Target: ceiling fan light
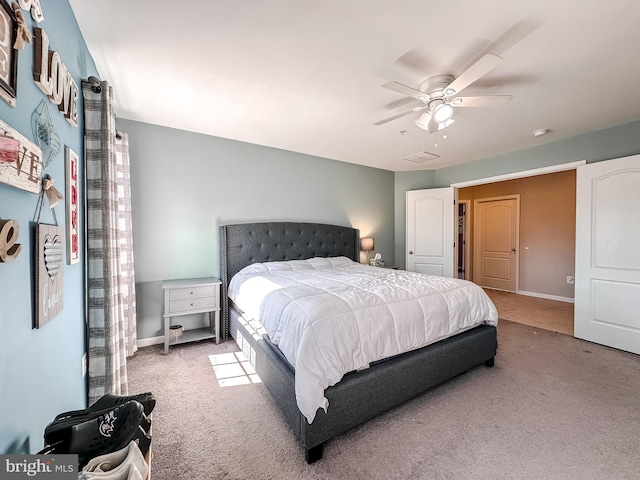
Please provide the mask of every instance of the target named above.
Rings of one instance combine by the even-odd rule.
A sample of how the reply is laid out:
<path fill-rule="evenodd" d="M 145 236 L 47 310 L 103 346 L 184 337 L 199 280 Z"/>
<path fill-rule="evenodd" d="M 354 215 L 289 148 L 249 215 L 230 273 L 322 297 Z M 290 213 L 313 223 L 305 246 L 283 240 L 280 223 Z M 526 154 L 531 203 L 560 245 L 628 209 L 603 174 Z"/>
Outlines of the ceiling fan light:
<path fill-rule="evenodd" d="M 415 122 L 416 126 L 417 126 L 422 129 L 427 130 L 428 130 L 430 121 L 431 121 L 431 113 L 429 112 L 424 112 Z"/>
<path fill-rule="evenodd" d="M 445 122 L 438 122 L 438 131 L 442 130 L 447 127 L 451 125 L 456 121 L 452 119 L 450 119 Z"/>
<path fill-rule="evenodd" d="M 437 106 L 436 107 L 433 114 L 434 119 L 439 123 L 444 123 L 451 119 L 453 115 L 453 107 L 444 103 Z"/>

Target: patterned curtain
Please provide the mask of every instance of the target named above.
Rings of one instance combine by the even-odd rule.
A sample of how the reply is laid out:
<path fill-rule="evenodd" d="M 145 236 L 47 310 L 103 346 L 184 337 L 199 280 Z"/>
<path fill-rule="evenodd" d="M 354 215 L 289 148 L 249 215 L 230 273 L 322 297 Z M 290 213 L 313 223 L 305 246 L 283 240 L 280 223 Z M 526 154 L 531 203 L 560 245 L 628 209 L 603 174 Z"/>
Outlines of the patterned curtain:
<path fill-rule="evenodd" d="M 82 82 L 85 116 L 85 136 L 87 252 L 88 355 L 89 405 L 106 393 L 128 395 L 127 368 L 127 358 L 137 351 L 135 286 L 131 213 L 130 172 L 127 134 L 116 133 L 113 103 L 113 92 L 108 82 L 102 81 L 99 85 Z"/>

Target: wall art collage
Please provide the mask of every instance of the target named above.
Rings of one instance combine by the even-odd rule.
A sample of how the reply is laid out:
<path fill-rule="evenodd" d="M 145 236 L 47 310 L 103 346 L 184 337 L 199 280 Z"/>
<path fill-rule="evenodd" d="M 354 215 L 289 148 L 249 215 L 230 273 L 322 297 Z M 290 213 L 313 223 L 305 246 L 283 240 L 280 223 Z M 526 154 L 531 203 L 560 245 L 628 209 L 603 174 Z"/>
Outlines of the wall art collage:
<path fill-rule="evenodd" d="M 44 172 L 48 165 L 60 155 L 61 143 L 50 116 L 48 103 L 52 103 L 72 127 L 77 127 L 79 88 L 58 53 L 50 48 L 50 39 L 44 30 L 36 25 L 30 30 L 24 17 L 24 13 L 30 13 L 34 24 L 44 21 L 40 0 L 19 0 L 11 5 L 5 0 L 0 0 L 0 98 L 14 108 L 18 101 L 18 71 L 19 51 L 32 43 L 34 54 L 33 79 L 45 96 L 32 115 L 32 140 L 0 118 L 0 188 L 14 187 L 38 195 L 34 226 L 35 294 L 35 311 L 33 326 L 38 329 L 62 311 L 64 302 L 63 282 L 64 264 L 72 265 L 80 262 L 79 213 L 79 155 L 66 145 L 64 148 L 64 195 L 58 191 L 51 176 Z M 10 212 L 0 210 L 0 266 L 17 259 L 22 250 L 19 221 L 10 218 Z M 49 204 L 54 220 L 53 224 L 40 223 L 40 213 L 45 202 Z M 65 226 L 59 226 L 54 207 L 64 199 L 65 213 Z"/>

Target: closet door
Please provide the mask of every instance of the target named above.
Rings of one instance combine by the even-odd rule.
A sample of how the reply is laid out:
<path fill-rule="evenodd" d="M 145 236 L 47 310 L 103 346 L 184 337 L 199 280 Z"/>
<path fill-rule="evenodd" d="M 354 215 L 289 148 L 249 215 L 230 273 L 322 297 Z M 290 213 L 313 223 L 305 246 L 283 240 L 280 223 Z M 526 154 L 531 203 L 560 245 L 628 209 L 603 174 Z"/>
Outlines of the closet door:
<path fill-rule="evenodd" d="M 406 234 L 407 238 L 406 253 L 406 270 L 450 277 L 454 277 L 454 233 L 455 229 L 454 218 L 454 191 L 452 187 L 432 189 L 407 191 L 406 198 Z"/>
<path fill-rule="evenodd" d="M 576 337 L 640 355 L 640 155 L 584 165 L 577 169 L 576 212 L 576 252 L 574 333 Z"/>

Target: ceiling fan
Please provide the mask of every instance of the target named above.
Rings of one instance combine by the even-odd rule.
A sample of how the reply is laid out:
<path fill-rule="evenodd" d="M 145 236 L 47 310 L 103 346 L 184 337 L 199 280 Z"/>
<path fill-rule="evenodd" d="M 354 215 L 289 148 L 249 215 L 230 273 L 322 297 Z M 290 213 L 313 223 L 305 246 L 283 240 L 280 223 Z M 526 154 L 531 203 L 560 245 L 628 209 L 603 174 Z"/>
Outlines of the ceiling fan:
<path fill-rule="evenodd" d="M 457 78 L 450 75 L 439 75 L 431 77 L 421 83 L 419 87 L 415 89 L 394 81 L 383 84 L 382 87 L 389 89 L 420 100 L 422 105 L 377 122 L 373 125 L 380 125 L 413 113 L 425 110 L 415 122 L 417 126 L 432 133 L 439 131 L 454 123 L 454 108 L 465 107 L 501 106 L 507 103 L 512 99 L 512 95 L 458 96 L 460 92 L 474 82 L 494 69 L 502 62 L 502 58 L 490 53 L 483 56 Z"/>

